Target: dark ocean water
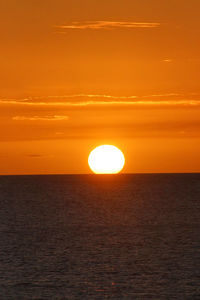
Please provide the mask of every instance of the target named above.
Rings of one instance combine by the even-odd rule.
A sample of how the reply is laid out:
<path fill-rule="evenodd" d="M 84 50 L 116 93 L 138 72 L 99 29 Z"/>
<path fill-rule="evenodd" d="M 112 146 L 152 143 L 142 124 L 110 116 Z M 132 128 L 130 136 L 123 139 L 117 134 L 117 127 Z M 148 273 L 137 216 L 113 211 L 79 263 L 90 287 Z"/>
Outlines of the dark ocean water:
<path fill-rule="evenodd" d="M 167 174 L 163 175 L 116 175 L 112 176 L 92 175 L 40 176 L 0 176 L 0 299 L 154 299 L 200 299 L 200 174 Z"/>

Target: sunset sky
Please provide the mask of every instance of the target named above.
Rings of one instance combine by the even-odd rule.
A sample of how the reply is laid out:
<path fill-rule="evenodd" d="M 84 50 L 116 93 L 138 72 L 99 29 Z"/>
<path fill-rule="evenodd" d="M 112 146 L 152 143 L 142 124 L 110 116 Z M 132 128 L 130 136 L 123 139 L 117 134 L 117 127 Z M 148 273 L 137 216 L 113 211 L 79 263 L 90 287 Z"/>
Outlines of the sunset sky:
<path fill-rule="evenodd" d="M 122 150 L 126 158 L 125 173 L 144 172 L 200 172 L 200 0 L 194 0 L 45 0 L 7 0 L 0 3 L 0 22 L 1 48 L 0 65 L 0 174 L 90 173 L 87 160 L 91 149 L 102 144 L 114 144 Z"/>

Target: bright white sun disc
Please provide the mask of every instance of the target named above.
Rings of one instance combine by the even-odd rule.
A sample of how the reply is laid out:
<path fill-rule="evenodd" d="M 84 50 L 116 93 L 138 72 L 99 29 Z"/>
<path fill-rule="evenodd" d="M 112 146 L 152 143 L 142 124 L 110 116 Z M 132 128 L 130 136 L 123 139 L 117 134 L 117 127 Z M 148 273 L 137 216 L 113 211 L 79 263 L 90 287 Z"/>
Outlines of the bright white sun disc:
<path fill-rule="evenodd" d="M 112 145 L 101 145 L 94 149 L 90 154 L 88 158 L 88 162 L 89 166 L 94 173 L 99 174 L 114 174 L 118 173 L 123 169 L 125 162 L 125 158 L 121 150 L 116 147 Z"/>

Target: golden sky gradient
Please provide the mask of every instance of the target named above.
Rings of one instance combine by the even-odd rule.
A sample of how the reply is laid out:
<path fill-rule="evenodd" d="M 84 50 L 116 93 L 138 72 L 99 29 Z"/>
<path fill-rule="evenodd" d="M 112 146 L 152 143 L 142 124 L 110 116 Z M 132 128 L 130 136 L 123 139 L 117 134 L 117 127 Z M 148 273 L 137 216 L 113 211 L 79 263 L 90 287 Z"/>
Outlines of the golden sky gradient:
<path fill-rule="evenodd" d="M 194 0 L 122 0 L 29 0 L 7 0 L 0 3 L 1 64 L 0 82 L 0 174 L 37 174 L 60 173 L 91 173 L 87 161 L 88 154 L 95 147 L 101 144 L 114 144 L 122 150 L 126 158 L 125 172 L 200 172 L 200 166 L 200 0 Z"/>

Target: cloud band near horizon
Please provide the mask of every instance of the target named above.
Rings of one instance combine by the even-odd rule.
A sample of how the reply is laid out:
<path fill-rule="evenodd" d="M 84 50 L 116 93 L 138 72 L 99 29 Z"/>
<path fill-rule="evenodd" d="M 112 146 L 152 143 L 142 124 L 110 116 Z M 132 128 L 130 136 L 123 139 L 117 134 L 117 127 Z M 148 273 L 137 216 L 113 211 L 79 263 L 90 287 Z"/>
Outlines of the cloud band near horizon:
<path fill-rule="evenodd" d="M 75 107 L 100 106 L 131 106 L 154 107 L 164 106 L 175 107 L 200 107 L 200 99 L 188 99 L 182 95 L 177 94 L 172 94 L 155 95 L 145 96 L 124 96 L 100 95 L 86 95 L 82 94 L 76 95 L 54 96 L 38 97 L 30 97 L 23 99 L 0 99 L 0 105 L 10 105 L 33 106 L 44 106 Z M 53 116 L 54 120 L 65 118 L 66 120 L 66 116 Z M 166 99 L 166 97 L 174 97 L 175 99 Z M 74 100 L 66 101 L 64 100 L 70 98 Z M 182 98 L 176 100 L 177 96 Z M 159 99 L 156 97 L 165 98 L 163 99 Z M 82 100 L 78 99 L 80 98 L 85 98 Z M 154 97 L 157 100 L 153 100 Z M 149 98 L 149 100 L 146 99 Z"/>
<path fill-rule="evenodd" d="M 34 116 L 30 117 L 22 116 L 16 116 L 12 118 L 13 120 L 18 121 L 23 121 L 27 120 L 30 121 L 58 121 L 67 120 L 70 118 L 67 116 L 54 115 L 52 116 Z"/>
<path fill-rule="evenodd" d="M 97 30 L 102 29 L 106 30 L 113 29 L 121 29 L 142 28 L 156 28 L 160 26 L 161 25 L 160 23 L 152 22 L 128 22 L 122 21 L 124 22 L 116 21 L 87 21 L 83 22 L 71 22 L 70 24 L 66 25 L 58 25 L 54 27 L 56 28 L 65 30 L 72 29 L 79 29 L 81 30 L 86 29 L 90 29 Z"/>

